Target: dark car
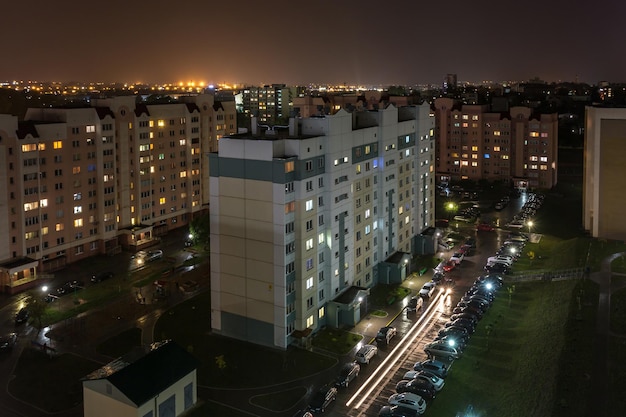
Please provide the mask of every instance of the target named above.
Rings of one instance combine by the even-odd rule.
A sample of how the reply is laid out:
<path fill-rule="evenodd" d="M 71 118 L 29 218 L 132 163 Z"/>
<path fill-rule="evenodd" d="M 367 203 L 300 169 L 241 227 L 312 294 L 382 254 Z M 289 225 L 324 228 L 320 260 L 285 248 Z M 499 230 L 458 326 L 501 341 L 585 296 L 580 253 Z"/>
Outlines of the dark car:
<path fill-rule="evenodd" d="M 473 300 L 465 301 L 461 301 L 456 305 L 459 307 L 471 307 L 479 309 L 484 313 L 485 312 L 489 309 L 489 304 L 486 303 L 482 301 L 475 299 L 471 299 Z"/>
<path fill-rule="evenodd" d="M 459 327 L 463 328 L 467 330 L 469 334 L 472 334 L 475 330 L 476 325 L 474 321 L 468 319 L 464 319 L 460 318 L 453 321 L 450 321 L 445 324 L 445 327 Z"/>
<path fill-rule="evenodd" d="M 15 318 L 15 323 L 16 325 L 21 324 L 27 321 L 29 317 L 29 312 L 27 308 L 23 307 L 16 313 Z"/>
<path fill-rule="evenodd" d="M 451 327 L 444 328 L 439 331 L 437 337 L 441 338 L 449 336 L 463 340 L 464 342 L 468 342 L 470 334 L 468 330 L 462 327 L 458 326 L 449 326 Z"/>
<path fill-rule="evenodd" d="M 15 346 L 17 338 L 17 334 L 15 333 L 8 333 L 8 334 L 1 336 L 0 337 L 0 352 L 6 352 L 10 350 Z"/>
<path fill-rule="evenodd" d="M 381 328 L 380 328 L 376 336 L 376 340 L 378 343 L 382 343 L 389 344 L 390 340 L 396 335 L 396 328 L 391 326 L 386 326 Z"/>
<path fill-rule="evenodd" d="M 506 264 L 498 263 L 497 264 L 487 265 L 484 268 L 486 272 L 492 273 L 503 274 L 508 274 L 510 271 L 510 269 Z"/>
<path fill-rule="evenodd" d="M 448 373 L 448 369 L 447 365 L 439 361 L 435 360 L 428 360 L 424 361 L 415 363 L 413 369 L 416 371 L 427 371 L 441 378 L 445 378 Z"/>
<path fill-rule="evenodd" d="M 107 272 L 102 272 L 98 274 L 94 274 L 91 279 L 92 282 L 99 282 L 112 278 L 114 275 L 114 273 L 109 271 L 105 271 Z"/>
<path fill-rule="evenodd" d="M 396 392 L 401 393 L 408 392 L 416 394 L 428 401 L 429 401 L 435 398 L 436 392 L 432 384 L 422 379 L 415 379 L 411 380 L 402 380 L 397 383 L 396 388 Z"/>
<path fill-rule="evenodd" d="M 458 352 L 462 352 L 465 348 L 467 344 L 467 339 L 461 336 L 456 336 L 451 334 L 443 336 L 437 336 L 434 341 L 436 341 L 448 344 L 450 346 L 455 348 Z"/>
<path fill-rule="evenodd" d="M 328 407 L 332 402 L 336 400 L 337 392 L 337 388 L 327 385 L 318 389 L 314 394 L 311 400 L 310 407 L 310 411 L 316 412 L 323 413 Z"/>
<path fill-rule="evenodd" d="M 451 321 L 454 321 L 458 319 L 466 319 L 471 321 L 476 325 L 480 319 L 478 316 L 473 314 L 469 312 L 464 312 L 457 314 L 453 314 L 450 318 Z"/>
<path fill-rule="evenodd" d="M 407 407 L 399 406 L 394 406 L 386 405 L 381 408 L 378 415 L 380 417 L 416 417 L 420 415 L 418 411 Z"/>
<path fill-rule="evenodd" d="M 340 387 L 348 387 L 350 382 L 358 376 L 360 371 L 360 365 L 356 362 L 351 362 L 343 365 L 336 380 L 336 385 Z"/>

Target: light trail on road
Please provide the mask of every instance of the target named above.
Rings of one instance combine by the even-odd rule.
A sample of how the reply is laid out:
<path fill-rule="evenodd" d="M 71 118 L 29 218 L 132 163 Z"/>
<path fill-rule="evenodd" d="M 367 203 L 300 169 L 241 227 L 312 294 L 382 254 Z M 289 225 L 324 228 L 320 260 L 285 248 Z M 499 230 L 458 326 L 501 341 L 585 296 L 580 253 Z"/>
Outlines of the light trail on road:
<path fill-rule="evenodd" d="M 352 403 L 356 401 L 356 404 L 352 407 L 355 409 L 359 408 L 386 375 L 396 364 L 397 359 L 404 353 L 418 336 L 433 320 L 437 312 L 437 308 L 444 302 L 448 295 L 448 290 L 442 290 L 432 301 L 426 310 L 397 345 L 369 377 L 359 388 L 351 398 L 346 402 L 346 406 L 350 407 Z M 360 394 L 365 390 L 367 391 L 362 395 Z"/>

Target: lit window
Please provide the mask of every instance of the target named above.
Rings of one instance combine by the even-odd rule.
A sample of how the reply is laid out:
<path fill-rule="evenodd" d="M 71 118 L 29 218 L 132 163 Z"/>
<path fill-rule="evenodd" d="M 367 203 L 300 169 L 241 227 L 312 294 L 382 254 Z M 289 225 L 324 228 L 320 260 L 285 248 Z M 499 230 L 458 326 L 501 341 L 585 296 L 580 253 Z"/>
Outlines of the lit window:
<path fill-rule="evenodd" d="M 54 141 L 53 144 L 53 148 L 56 149 L 62 149 L 62 141 Z"/>
<path fill-rule="evenodd" d="M 309 277 L 306 281 L 306 289 L 309 289 L 313 287 L 313 277 Z"/>
<path fill-rule="evenodd" d="M 547 162 L 548 158 L 546 156 L 542 156 L 541 158 L 540 156 L 540 161 L 543 162 Z"/>
<path fill-rule="evenodd" d="M 468 161 L 461 161 L 461 166 L 468 166 L 468 164 L 469 166 Z"/>
<path fill-rule="evenodd" d="M 93 125 L 90 125 L 86 126 L 86 132 L 89 133 L 94 133 L 95 131 L 95 126 Z"/>
<path fill-rule="evenodd" d="M 73 210 L 74 214 L 77 214 L 82 213 L 82 206 L 74 206 Z"/>
<path fill-rule="evenodd" d="M 501 132 L 499 131 L 493 131 L 493 135 L 496 136 L 501 136 Z"/>
<path fill-rule="evenodd" d="M 321 319 L 325 316 L 325 309 L 326 308 L 322 307 L 318 310 L 318 318 Z"/>
<path fill-rule="evenodd" d="M 59 223 L 55 225 L 55 231 L 63 231 L 64 229 L 64 224 L 60 223 Z"/>
<path fill-rule="evenodd" d="M 312 315 L 308 317 L 306 321 L 306 326 L 308 327 L 312 327 L 314 323 L 314 319 L 313 315 Z"/>
<path fill-rule="evenodd" d="M 370 225 L 366 225 L 365 230 L 365 234 L 368 235 L 371 231 L 371 227 Z"/>
<path fill-rule="evenodd" d="M 321 232 L 318 236 L 318 244 L 323 244 L 324 242 L 324 234 L 322 233 Z"/>
<path fill-rule="evenodd" d="M 79 219 L 75 219 L 74 222 L 74 227 L 82 227 L 83 225 L 83 219 L 81 218 Z"/>
<path fill-rule="evenodd" d="M 370 217 L 370 209 L 366 209 L 365 212 L 365 217 L 366 219 Z"/>
<path fill-rule="evenodd" d="M 498 146 L 494 146 L 493 150 L 494 152 L 498 152 L 500 151 L 500 147 Z"/>
<path fill-rule="evenodd" d="M 309 238 L 311 239 L 306 240 L 306 250 L 311 250 L 313 247 L 313 238 Z"/>
<path fill-rule="evenodd" d="M 305 204 L 306 208 L 306 211 L 309 211 L 313 209 L 313 200 L 307 200 Z"/>
<path fill-rule="evenodd" d="M 539 137 L 539 132 L 533 131 L 534 132 L 530 132 L 530 137 Z"/>

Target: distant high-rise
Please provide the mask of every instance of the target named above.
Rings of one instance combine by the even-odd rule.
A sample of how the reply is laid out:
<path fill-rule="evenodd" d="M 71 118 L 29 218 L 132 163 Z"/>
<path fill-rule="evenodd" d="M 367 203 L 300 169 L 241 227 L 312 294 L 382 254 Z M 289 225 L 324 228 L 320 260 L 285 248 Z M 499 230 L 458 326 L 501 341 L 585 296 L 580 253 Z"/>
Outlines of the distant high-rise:
<path fill-rule="evenodd" d="M 434 104 L 434 110 L 436 117 L 436 166 L 438 181 L 478 180 L 482 179 L 504 181 L 512 181 L 515 186 L 548 189 L 557 184 L 558 131 L 558 118 L 556 113 L 543 114 L 526 107 L 512 107 L 506 112 L 489 112 L 489 105 L 465 105 L 451 98 L 437 98 Z"/>
<path fill-rule="evenodd" d="M 626 165 L 624 165 L 624 153 L 626 149 L 626 108 L 613 108 L 587 107 L 585 118 L 585 137 L 583 199 L 583 219 L 585 229 L 589 231 L 593 237 L 626 241 L 626 222 L 624 222 L 624 191 L 626 187 Z"/>
<path fill-rule="evenodd" d="M 451 90 L 456 89 L 457 85 L 457 74 L 449 73 L 447 73 L 443 83 L 443 90 L 445 94 Z"/>

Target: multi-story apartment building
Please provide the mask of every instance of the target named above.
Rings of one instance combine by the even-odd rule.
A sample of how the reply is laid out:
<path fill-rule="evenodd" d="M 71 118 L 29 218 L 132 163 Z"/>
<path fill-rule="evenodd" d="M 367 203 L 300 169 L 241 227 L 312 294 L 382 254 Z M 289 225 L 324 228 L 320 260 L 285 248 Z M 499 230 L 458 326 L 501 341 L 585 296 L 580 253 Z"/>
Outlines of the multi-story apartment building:
<path fill-rule="evenodd" d="M 0 288 L 7 293 L 35 284 L 37 273 L 52 271 L 78 260 L 97 254 L 114 253 L 124 248 L 136 250 L 154 243 L 154 238 L 174 228 L 185 226 L 194 216 L 208 209 L 208 173 L 206 153 L 217 148 L 216 142 L 221 136 L 236 132 L 234 103 L 216 103 L 210 95 L 182 97 L 183 102 L 176 104 L 136 104 L 136 98 L 131 96 L 92 100 L 92 108 L 45 108 L 29 109 L 22 123 L 12 116 L 0 115 L 0 153 L 6 162 L 0 171 L 0 182 L 4 191 L 0 193 L 0 227 L 6 237 L 0 243 Z"/>
<path fill-rule="evenodd" d="M 514 186 L 549 189 L 557 184 L 558 136 L 558 118 L 556 113 L 546 114 L 537 114 L 529 107 L 513 107 L 507 112 L 490 112 L 488 105 L 463 105 L 450 98 L 439 98 L 435 100 L 437 156 L 436 169 L 438 182 L 456 181 L 465 179 L 476 180 L 485 179 L 491 181 L 512 181 Z"/>
<path fill-rule="evenodd" d="M 306 343 L 310 335 L 324 325 L 335 327 L 358 322 L 370 287 L 377 283 L 400 282 L 408 275 L 411 256 L 418 253 L 434 253 L 435 244 L 420 234 L 434 224 L 434 121 L 427 104 L 397 108 L 391 105 L 378 111 L 349 112 L 342 110 L 333 115 L 289 120 L 289 129 L 267 129 L 254 123 L 251 132 L 222 138 L 218 152 L 210 155 L 211 184 L 210 191 L 212 328 L 221 334 L 264 345 L 284 348 L 293 343 Z"/>
<path fill-rule="evenodd" d="M 626 187 L 626 168 L 624 164 L 624 152 L 626 148 L 626 108 L 586 107 L 583 194 L 583 220 L 585 229 L 589 231 L 593 237 L 607 239 L 626 240 L 626 222 L 624 222 L 624 191 Z"/>
<path fill-rule="evenodd" d="M 271 84 L 273 85 L 255 86 L 244 87 L 236 96 L 238 111 L 252 117 L 256 117 L 259 122 L 265 124 L 269 123 L 274 124 L 289 117 L 293 98 L 297 93 L 297 87 L 288 87 L 283 84 Z"/>

